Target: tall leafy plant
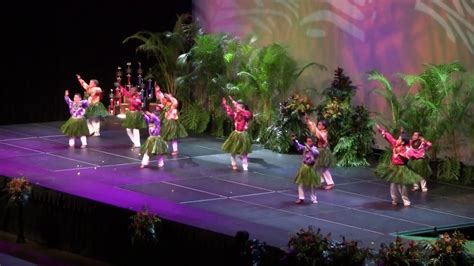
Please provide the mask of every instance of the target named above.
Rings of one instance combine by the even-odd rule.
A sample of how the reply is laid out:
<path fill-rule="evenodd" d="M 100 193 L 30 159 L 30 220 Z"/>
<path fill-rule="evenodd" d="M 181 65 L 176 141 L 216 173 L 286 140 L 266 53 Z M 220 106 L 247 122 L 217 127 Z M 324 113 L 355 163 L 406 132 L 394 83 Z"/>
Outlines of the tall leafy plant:
<path fill-rule="evenodd" d="M 290 55 L 286 48 L 278 44 L 272 44 L 262 48 L 257 48 L 248 54 L 248 61 L 243 64 L 243 70 L 237 74 L 241 79 L 237 86 L 239 90 L 239 94 L 245 97 L 252 107 L 255 113 L 255 117 L 260 129 L 257 134 L 259 142 L 265 142 L 269 139 L 261 139 L 267 135 L 264 131 L 269 127 L 273 120 L 278 103 L 287 95 L 294 83 L 305 70 L 311 66 L 317 66 L 321 69 L 325 69 L 325 67 L 313 62 L 300 67 L 295 60 Z"/>
<path fill-rule="evenodd" d="M 178 72 L 177 59 L 180 54 L 189 50 L 193 43 L 193 37 L 201 31 L 197 24 L 193 22 L 191 15 L 183 14 L 178 17 L 174 27 L 173 31 L 160 32 L 140 31 L 126 38 L 123 42 L 126 43 L 133 41 L 139 41 L 141 44 L 136 48 L 137 52 L 146 54 L 152 61 L 151 73 L 147 73 L 158 81 L 162 88 L 169 93 L 176 95 L 178 94 L 176 83 L 176 79 Z"/>
<path fill-rule="evenodd" d="M 338 166 L 363 166 L 368 165 L 366 157 L 370 153 L 373 140 L 373 133 L 372 129 L 373 123 L 370 118 L 368 110 L 363 106 L 352 107 L 352 99 L 356 92 L 357 87 L 353 85 L 350 77 L 345 74 L 342 68 L 337 68 L 334 73 L 334 79 L 330 87 L 326 88 L 323 93 L 327 97 L 318 107 L 318 117 L 327 121 L 328 125 L 330 146 L 334 147 L 334 153 L 338 160 Z"/>
<path fill-rule="evenodd" d="M 403 77 L 409 87 L 419 84 L 418 92 L 415 95 L 412 107 L 413 117 L 417 117 L 413 120 L 416 130 L 421 130 L 427 138 L 434 141 L 432 155 L 434 159 L 438 158 L 441 150 L 447 158 L 438 165 L 438 178 L 445 180 L 458 180 L 461 173 L 460 161 L 462 156 L 460 148 L 469 140 L 473 138 L 473 130 L 474 124 L 473 120 L 474 86 L 474 80 L 472 76 L 466 83 L 463 75 L 465 68 L 459 61 L 447 64 L 425 64 L 425 69 L 420 75 L 405 75 Z"/>

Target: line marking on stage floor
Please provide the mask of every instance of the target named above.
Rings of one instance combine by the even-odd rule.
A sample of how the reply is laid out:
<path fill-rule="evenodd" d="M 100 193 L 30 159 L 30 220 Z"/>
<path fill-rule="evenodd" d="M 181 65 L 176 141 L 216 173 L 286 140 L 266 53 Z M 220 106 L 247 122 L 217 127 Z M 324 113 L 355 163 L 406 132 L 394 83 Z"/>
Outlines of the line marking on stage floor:
<path fill-rule="evenodd" d="M 102 153 L 114 156 L 123 158 L 130 159 L 137 161 L 141 161 L 142 160 L 126 156 L 113 153 L 100 150 L 99 150 L 95 148 L 88 148 L 88 150 L 89 150 Z"/>
<path fill-rule="evenodd" d="M 236 184 L 253 188 L 267 191 L 272 192 L 274 192 L 274 190 L 269 189 L 261 187 L 251 185 L 244 183 L 239 182 L 225 179 L 224 178 L 216 177 L 210 177 L 217 180 L 219 180 L 230 183 Z"/>
<path fill-rule="evenodd" d="M 38 150 L 33 149 L 24 147 L 23 146 L 19 146 L 14 144 L 8 143 L 1 143 L 3 144 L 11 146 L 18 148 L 20 148 L 26 150 L 37 152 L 42 154 L 46 153 L 45 152 Z"/>
<path fill-rule="evenodd" d="M 276 210 L 282 212 L 299 216 L 301 216 L 315 220 L 322 221 L 328 223 L 334 224 L 347 227 L 354 229 L 356 229 L 381 235 L 388 235 L 385 233 L 376 231 L 368 229 L 350 225 L 325 219 L 320 218 L 296 212 L 286 210 L 273 207 L 253 202 L 249 202 L 244 200 L 238 199 L 234 199 L 234 200 L 243 202 L 249 204 L 262 207 L 269 209 Z M 255 221 L 253 221 L 257 223 L 259 222 Z"/>
<path fill-rule="evenodd" d="M 227 198 L 223 198 L 219 197 L 220 198 L 214 198 L 208 199 L 196 200 L 188 201 L 178 202 L 181 204 L 189 204 L 205 202 L 221 200 L 225 200 Z"/>
<path fill-rule="evenodd" d="M 195 191 L 208 194 L 211 195 L 220 197 L 224 198 L 228 198 L 227 196 L 214 193 L 198 189 L 177 184 L 166 181 L 161 181 L 161 183 L 162 183 L 179 187 Z"/>
<path fill-rule="evenodd" d="M 51 153 L 49 153 L 47 154 L 53 156 L 68 160 L 78 162 L 84 164 L 91 165 L 97 167 L 101 166 L 99 165 L 98 165 L 91 163 L 75 159 L 67 157 L 66 157 L 59 155 Z"/>

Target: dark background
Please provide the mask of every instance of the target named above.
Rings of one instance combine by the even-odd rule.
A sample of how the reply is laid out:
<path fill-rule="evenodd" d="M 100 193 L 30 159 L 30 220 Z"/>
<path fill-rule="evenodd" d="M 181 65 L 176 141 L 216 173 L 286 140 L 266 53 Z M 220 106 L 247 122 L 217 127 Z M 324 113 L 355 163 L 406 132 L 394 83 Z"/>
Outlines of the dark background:
<path fill-rule="evenodd" d="M 135 50 L 139 42 L 122 43 L 125 38 L 141 30 L 147 30 L 157 32 L 172 30 L 178 14 L 192 13 L 192 0 L 162 1 L 129 0 L 131 1 L 85 1 L 53 3 L 44 3 L 47 1 L 36 1 L 32 3 L 17 1 L 2 9 L 1 23 L 2 27 L 2 69 L 0 74 L 1 90 L 0 124 L 24 123 L 63 120 L 68 119 L 68 110 L 63 98 L 65 88 L 72 92 L 83 92 L 74 74 L 79 73 L 87 82 L 93 78 L 98 79 L 101 87 L 105 93 L 103 103 L 108 106 L 108 93 L 113 86 L 117 66 L 126 67 L 126 62 L 132 62 L 134 71 L 138 61 L 146 61 L 143 55 L 137 55 Z M 143 67 L 146 71 L 149 67 L 144 63 Z"/>

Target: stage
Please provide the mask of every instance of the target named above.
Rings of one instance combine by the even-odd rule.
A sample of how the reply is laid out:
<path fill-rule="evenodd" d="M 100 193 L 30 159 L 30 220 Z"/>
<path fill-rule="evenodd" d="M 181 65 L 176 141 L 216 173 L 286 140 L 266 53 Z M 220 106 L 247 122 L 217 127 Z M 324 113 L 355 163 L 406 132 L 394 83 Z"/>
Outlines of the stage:
<path fill-rule="evenodd" d="M 163 219 L 233 237 L 237 231 L 247 230 L 252 238 L 256 238 L 274 247 L 285 247 L 290 235 L 310 225 L 321 229 L 323 234 L 331 233 L 334 240 L 344 236 L 349 239 L 360 240 L 362 245 L 378 248 L 380 243 L 393 241 L 397 232 L 470 223 L 474 223 L 474 209 L 470 207 L 474 199 L 474 188 L 432 182 L 428 182 L 429 193 L 410 192 L 412 207 L 392 206 L 389 194 L 389 184 L 377 181 L 371 168 L 333 168 L 332 173 L 337 187 L 329 191 L 317 189 L 319 203 L 313 204 L 308 200 L 302 205 L 295 205 L 297 190 L 292 181 L 300 163 L 301 155 L 295 154 L 286 155 L 274 153 L 255 144 L 249 158 L 249 172 L 231 170 L 229 155 L 223 153 L 220 148 L 224 139 L 206 136 L 194 136 L 179 141 L 179 155 L 174 158 L 167 155 L 164 168 L 158 169 L 155 157 L 148 168 L 139 169 L 141 158 L 138 150 L 131 150 L 131 142 L 117 120 L 111 119 L 102 128 L 102 137 L 88 137 L 88 148 L 79 149 L 80 142 L 76 139 L 76 148 L 69 148 L 67 138 L 61 135 L 59 129 L 62 122 L 0 126 L 0 175 L 8 177 L 26 176 L 31 183 L 45 188 L 128 210 L 138 210 L 145 206 Z M 142 141 L 147 137 L 146 132 L 142 130 Z"/>

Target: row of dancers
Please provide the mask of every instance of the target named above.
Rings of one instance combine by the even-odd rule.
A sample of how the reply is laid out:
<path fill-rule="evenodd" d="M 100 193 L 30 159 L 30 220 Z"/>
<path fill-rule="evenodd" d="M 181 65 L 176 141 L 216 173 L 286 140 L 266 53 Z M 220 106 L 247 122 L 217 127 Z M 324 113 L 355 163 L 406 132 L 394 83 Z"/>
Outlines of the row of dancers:
<path fill-rule="evenodd" d="M 167 142 L 171 142 L 172 150 L 171 155 L 176 156 L 178 152 L 178 139 L 187 137 L 187 133 L 183 125 L 179 121 L 177 99 L 172 95 L 161 91 L 159 86 L 155 84 L 155 94 L 159 102 L 156 110 L 160 115 L 147 111 L 142 111 L 142 103 L 137 90 L 134 86 L 128 90 L 124 87 L 120 88 L 123 95 L 128 99 L 129 107 L 122 125 L 133 144 L 132 149 L 139 148 L 142 155 L 141 169 L 150 164 L 150 156 L 158 156 L 158 168 L 165 166 L 163 156 L 168 153 L 168 146 Z M 377 129 L 392 147 L 392 154 L 390 162 L 381 161 L 375 169 L 376 176 L 390 183 L 390 194 L 393 206 L 399 204 L 399 197 L 404 206 L 411 206 L 406 185 L 413 185 L 412 191 L 420 189 L 426 193 L 426 177 L 432 173 L 425 155 L 427 150 L 431 147 L 431 143 L 423 138 L 420 132 L 414 132 L 410 140 L 402 134 L 396 139 L 379 125 L 375 125 Z M 298 188 L 298 198 L 295 204 L 303 204 L 305 200 L 305 188 L 310 189 L 310 198 L 312 203 L 318 203 L 315 189 L 321 187 L 328 191 L 336 187 L 329 169 L 335 165 L 335 159 L 330 150 L 328 139 L 327 121 L 321 120 L 316 123 L 305 115 L 305 122 L 312 135 L 306 138 L 305 144 L 301 144 L 295 136 L 291 136 L 294 147 L 303 155 L 303 160 L 294 180 Z M 75 137 L 81 138 L 81 148 L 87 148 L 87 136 L 100 136 L 100 122 L 109 115 L 101 101 L 102 91 L 97 80 L 92 78 L 88 84 L 77 74 L 77 79 L 84 89 L 87 100 L 83 100 L 80 93 L 75 94 L 72 101 L 69 97 L 69 91 L 65 90 L 65 100 L 69 107 L 71 117 L 61 128 L 62 133 L 69 137 L 69 147 L 75 147 Z M 232 106 L 228 104 L 227 99 L 222 97 L 222 107 L 233 121 L 234 129 L 221 147 L 223 151 L 230 154 L 231 166 L 233 170 L 237 170 L 237 154 L 242 160 L 242 171 L 248 171 L 248 154 L 252 152 L 252 141 L 247 131 L 249 122 L 252 118 L 252 113 L 242 101 L 236 101 L 229 96 Z M 140 140 L 140 130 L 147 127 L 149 136 L 142 146 Z"/>

